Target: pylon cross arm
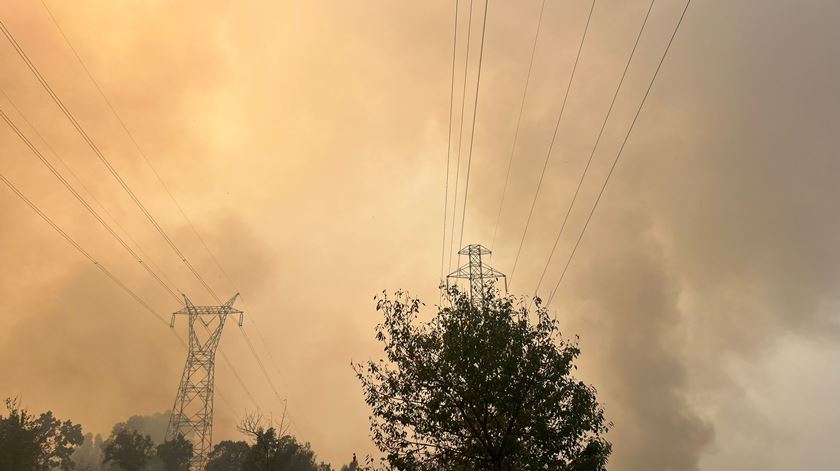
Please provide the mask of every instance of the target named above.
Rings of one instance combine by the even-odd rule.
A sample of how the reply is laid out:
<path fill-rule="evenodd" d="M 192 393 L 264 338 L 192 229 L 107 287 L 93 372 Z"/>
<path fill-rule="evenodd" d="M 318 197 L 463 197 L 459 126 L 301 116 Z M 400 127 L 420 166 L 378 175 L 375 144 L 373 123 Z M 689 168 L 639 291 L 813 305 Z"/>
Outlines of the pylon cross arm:
<path fill-rule="evenodd" d="M 468 279 L 470 284 L 470 295 L 472 299 L 479 298 L 483 299 L 486 283 L 489 280 L 501 278 L 505 280 L 505 289 L 507 289 L 507 281 L 504 274 L 483 262 L 482 257 L 491 254 L 490 250 L 479 244 L 472 244 L 461 249 L 458 254 L 467 256 L 467 263 L 448 275 L 447 278 L 447 286 L 449 278 L 464 279 Z"/>

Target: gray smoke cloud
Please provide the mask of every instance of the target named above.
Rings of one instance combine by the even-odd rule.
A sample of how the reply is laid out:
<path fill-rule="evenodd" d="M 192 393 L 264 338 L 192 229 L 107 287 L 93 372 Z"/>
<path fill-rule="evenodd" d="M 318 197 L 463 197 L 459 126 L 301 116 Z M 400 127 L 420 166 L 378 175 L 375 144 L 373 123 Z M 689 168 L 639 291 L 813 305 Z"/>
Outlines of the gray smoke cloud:
<path fill-rule="evenodd" d="M 840 106 L 839 4 L 826 0 L 744 2 L 694 1 L 553 306 L 566 334 L 581 334 L 581 377 L 596 384 L 614 426 L 612 470 L 830 469 L 832 443 L 840 424 L 824 405 L 840 388 L 832 373 L 836 358 L 840 226 L 833 214 L 837 191 Z M 369 298 L 382 289 L 407 288 L 431 304 L 438 299 L 453 5 L 447 2 L 291 4 L 117 3 L 94 0 L 71 6 L 51 5 L 69 35 L 242 293 L 268 346 L 265 358 L 282 396 L 287 397 L 294 431 L 335 464 L 372 451 L 367 434 L 367 410 L 347 362 L 380 355 L 371 333 L 377 319 Z M 165 410 L 172 402 L 184 354 L 175 340 L 81 260 L 10 195 L 0 198 L 0 255 L 8 269 L 0 279 L 0 361 L 7 366 L 0 394 L 20 394 L 36 409 L 51 409 L 102 434 L 123 417 Z M 598 2 L 528 236 L 511 287 L 515 295 L 532 293 L 648 4 L 614 0 Z M 491 2 L 463 241 L 491 244 L 539 3 Z M 140 195 L 219 291 L 234 290 L 204 252 L 95 94 L 40 7 L 22 1 L 0 5 L 0 15 Z M 586 2 L 548 2 L 492 265 L 509 274 L 589 7 Z M 4 43 L 0 83 L 180 288 L 201 300 L 200 288 L 95 161 Z M 540 293 L 553 288 L 684 3 L 660 0 L 656 5 L 583 190 Z M 1 169 L 166 314 L 174 309 L 161 291 L 103 235 L 7 131 L 0 138 Z M 220 365 L 216 438 L 236 437 L 235 422 L 252 403 L 230 372 Z M 282 408 L 254 364 L 238 332 L 230 330 L 222 343 L 261 406 L 278 415 Z M 459 190 L 463 191 L 472 101 L 468 96 Z"/>

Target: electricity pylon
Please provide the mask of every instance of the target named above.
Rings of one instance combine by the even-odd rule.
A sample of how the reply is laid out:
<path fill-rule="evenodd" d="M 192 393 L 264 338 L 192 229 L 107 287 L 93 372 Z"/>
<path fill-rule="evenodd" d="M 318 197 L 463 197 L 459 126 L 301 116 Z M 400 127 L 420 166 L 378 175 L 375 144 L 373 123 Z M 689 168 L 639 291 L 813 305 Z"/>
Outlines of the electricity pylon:
<path fill-rule="evenodd" d="M 491 254 L 490 250 L 479 244 L 472 244 L 466 246 L 457 253 L 460 255 L 466 255 L 468 259 L 467 263 L 448 275 L 447 282 L 450 278 L 461 279 L 468 279 L 470 284 L 470 297 L 473 302 L 479 301 L 483 303 L 486 290 L 486 282 L 489 280 L 495 280 L 501 278 L 505 280 L 505 288 L 507 291 L 507 281 L 505 275 L 486 264 L 482 260 L 482 256 Z"/>
<path fill-rule="evenodd" d="M 191 441 L 193 445 L 193 455 L 190 462 L 190 471 L 203 471 L 212 445 L 212 433 L 214 394 L 214 375 L 215 355 L 226 320 L 229 315 L 239 315 L 239 327 L 243 322 L 243 312 L 232 307 L 239 294 L 238 293 L 222 306 L 196 306 L 184 295 L 185 307 L 172 314 L 170 327 L 174 327 L 175 315 L 187 315 L 189 325 L 189 350 L 167 430 L 166 439 L 173 440 L 180 434 Z M 204 326 L 203 332 L 199 332 L 197 322 Z"/>

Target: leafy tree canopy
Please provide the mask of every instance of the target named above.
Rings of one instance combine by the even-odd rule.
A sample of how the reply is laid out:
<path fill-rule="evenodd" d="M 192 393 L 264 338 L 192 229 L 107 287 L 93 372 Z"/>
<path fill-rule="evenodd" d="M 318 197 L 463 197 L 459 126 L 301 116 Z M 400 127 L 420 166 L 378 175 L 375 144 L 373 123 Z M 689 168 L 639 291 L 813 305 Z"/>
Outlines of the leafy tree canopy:
<path fill-rule="evenodd" d="M 69 421 L 62 422 L 54 417 L 51 410 L 36 416 L 21 408 L 17 400 L 9 398 L 5 400 L 8 416 L 0 416 L 0 469 L 17 470 L 48 471 L 56 468 L 66 471 L 73 468 L 71 456 L 75 447 L 82 443 L 83 437 L 80 425 L 75 425 Z"/>
<path fill-rule="evenodd" d="M 308 443 L 301 444 L 293 437 L 285 433 L 286 427 L 281 423 L 276 427 L 272 425 L 263 425 L 260 416 L 250 416 L 245 419 L 239 428 L 241 432 L 251 437 L 254 442 L 243 462 L 242 471 L 331 471 L 331 467 L 324 463 L 317 463 L 315 454 Z"/>
<path fill-rule="evenodd" d="M 354 365 L 368 404 L 372 408 L 371 429 L 374 442 L 386 455 L 387 465 L 399 470 L 512 470 L 603 471 L 612 446 L 604 437 L 609 428 L 593 387 L 577 380 L 572 375 L 573 363 L 580 353 L 577 342 L 562 339 L 556 324 L 538 298 L 534 298 L 534 309 L 530 311 L 524 304 L 489 287 L 483 300 L 474 302 L 455 287 L 447 290 L 448 305 L 440 308 L 430 322 L 421 322 L 418 317 L 422 303 L 402 292 L 378 297 L 376 307 L 384 316 L 384 320 L 376 329 L 376 337 L 383 345 L 386 359 Z"/>
<path fill-rule="evenodd" d="M 205 468 L 208 471 L 229 471 L 233 470 L 237 471 L 242 469 L 247 458 L 250 452 L 250 446 L 244 441 L 223 441 L 215 445 L 209 456 L 208 462 Z"/>
<path fill-rule="evenodd" d="M 164 471 L 189 471 L 191 458 L 193 453 L 193 444 L 182 435 L 178 434 L 176 438 L 165 442 L 157 446 L 157 455 L 163 466 Z"/>
<path fill-rule="evenodd" d="M 154 445 L 150 437 L 134 430 L 129 430 L 122 427 L 116 427 L 109 438 L 105 443 L 104 450 L 104 463 L 112 463 L 116 465 L 121 469 L 125 471 L 140 471 L 144 469 L 149 462 L 154 456 Z"/>

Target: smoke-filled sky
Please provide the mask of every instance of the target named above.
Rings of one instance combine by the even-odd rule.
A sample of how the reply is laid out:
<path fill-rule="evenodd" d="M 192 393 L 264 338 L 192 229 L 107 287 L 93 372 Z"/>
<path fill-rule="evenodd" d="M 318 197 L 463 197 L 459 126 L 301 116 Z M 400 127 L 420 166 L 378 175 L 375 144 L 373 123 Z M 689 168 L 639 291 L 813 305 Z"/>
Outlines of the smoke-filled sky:
<path fill-rule="evenodd" d="M 440 274 L 454 9 L 452 1 L 253 2 L 130 0 L 47 1 L 57 21 L 233 283 L 217 267 L 97 92 L 39 1 L 1 1 L 0 17 L 78 120 L 190 261 L 224 297 L 242 291 L 248 333 L 289 410 L 293 433 L 311 443 L 321 458 L 337 464 L 370 452 L 366 406 L 349 363 L 379 356 L 372 298 L 380 290 L 408 289 L 434 307 Z M 580 376 L 596 386 L 614 428 L 611 470 L 635 471 L 831 469 L 840 420 L 836 410 L 840 290 L 840 224 L 835 203 L 840 196 L 840 3 L 833 0 L 693 1 L 572 264 L 551 304 L 566 335 L 581 335 Z M 73 249 L 5 187 L 0 192 L 0 396 L 19 395 L 31 410 L 51 409 L 95 432 L 107 432 L 116 421 L 171 408 L 185 351 L 170 332 Z M 520 296 L 533 292 L 649 4 L 646 0 L 598 0 L 525 244 L 509 289 Z M 540 3 L 493 0 L 489 6 L 463 242 L 492 244 Z M 509 276 L 590 6 L 586 1 L 548 0 L 491 264 Z M 0 87 L 168 279 L 200 305 L 213 302 L 85 144 L 3 37 L 0 43 Z M 4 124 L 0 130 L 0 171 L 102 263 L 166 317 L 180 306 L 99 226 Z M 682 1 L 658 0 L 540 293 L 546 297 L 562 270 L 684 5 Z M 243 391 L 226 363 L 218 363 L 215 440 L 238 437 L 234 423 L 257 403 L 267 416 L 283 410 L 235 325 L 229 324 L 221 345 L 250 392 Z M 483 1 L 475 1 L 457 212 L 463 202 Z M 458 152 L 464 43 L 458 47 L 451 183 Z M 5 97 L 0 106 L 71 181 L 78 185 Z M 465 28 L 469 1 L 464 0 L 458 24 Z"/>

